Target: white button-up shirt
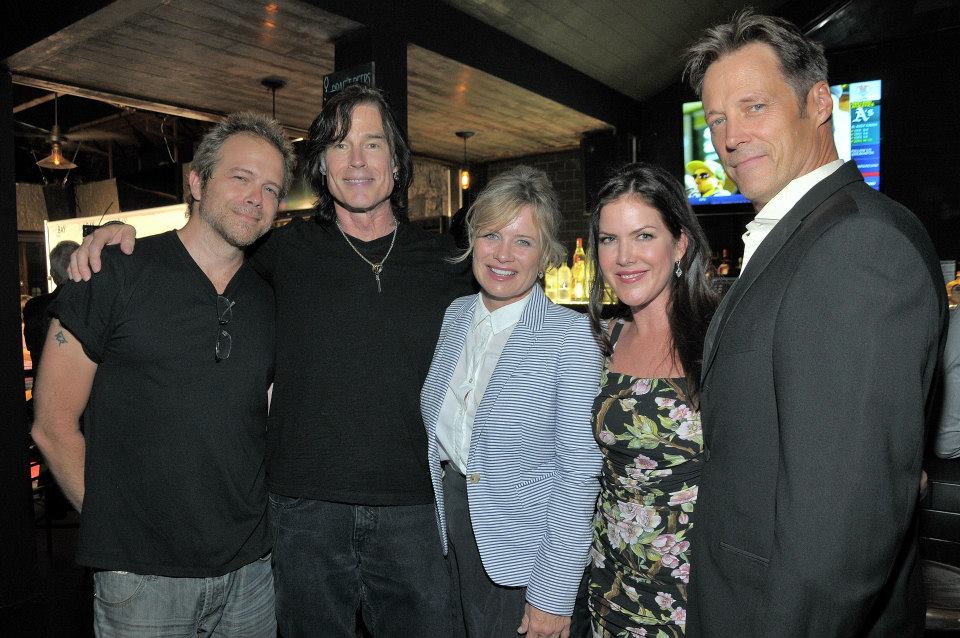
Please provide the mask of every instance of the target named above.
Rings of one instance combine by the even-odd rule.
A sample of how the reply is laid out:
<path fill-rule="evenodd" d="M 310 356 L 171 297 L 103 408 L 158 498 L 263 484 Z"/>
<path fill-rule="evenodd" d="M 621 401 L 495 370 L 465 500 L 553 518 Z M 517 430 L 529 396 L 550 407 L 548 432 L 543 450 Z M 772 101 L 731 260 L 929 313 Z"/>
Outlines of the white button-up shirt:
<path fill-rule="evenodd" d="M 791 210 L 802 197 L 818 183 L 833 173 L 845 162 L 841 159 L 837 159 L 822 166 L 807 174 L 793 180 L 770 200 L 757 214 L 753 220 L 747 224 L 746 231 L 742 236 L 744 243 L 744 251 L 741 272 L 745 269 L 750 259 L 763 240 L 780 220 Z"/>
<path fill-rule="evenodd" d="M 451 462 L 461 474 L 466 474 L 473 424 L 477 409 L 505 345 L 528 303 L 530 295 L 492 312 L 488 310 L 483 302 L 482 295 L 478 294 L 474 317 L 464 343 L 464 348 L 447 390 L 439 414 L 436 432 L 441 460 Z"/>

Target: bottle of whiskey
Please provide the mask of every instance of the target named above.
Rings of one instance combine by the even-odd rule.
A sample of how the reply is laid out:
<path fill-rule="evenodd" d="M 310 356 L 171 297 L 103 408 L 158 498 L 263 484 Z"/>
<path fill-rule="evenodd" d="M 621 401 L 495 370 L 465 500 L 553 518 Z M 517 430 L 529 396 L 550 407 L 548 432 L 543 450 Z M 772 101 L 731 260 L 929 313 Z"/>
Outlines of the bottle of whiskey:
<path fill-rule="evenodd" d="M 557 277 L 557 299 L 559 303 L 568 303 L 571 299 L 572 273 L 570 267 L 564 262 L 558 270 Z"/>
<path fill-rule="evenodd" d="M 960 271 L 956 271 L 956 278 L 946 284 L 946 290 L 948 303 L 951 308 L 960 305 Z"/>
<path fill-rule="evenodd" d="M 557 302 L 558 267 L 549 267 L 544 273 L 544 291 L 546 296 L 552 301 Z"/>
<path fill-rule="evenodd" d="M 722 251 L 722 255 L 716 270 L 717 276 L 722 277 L 730 276 L 731 272 L 731 262 L 729 254 L 729 249 L 725 248 Z"/>
<path fill-rule="evenodd" d="M 572 282 L 571 301 L 584 301 L 586 297 L 585 294 L 586 281 L 585 270 L 586 266 L 585 259 L 585 253 L 583 247 L 583 239 L 579 236 L 576 240 L 576 248 L 573 254 L 571 272 Z"/>
<path fill-rule="evenodd" d="M 618 303 L 618 299 L 612 287 L 606 282 L 604 282 L 603 289 L 603 304 L 614 304 Z"/>
<path fill-rule="evenodd" d="M 589 301 L 595 276 L 595 269 L 592 254 L 588 254 L 584 259 L 585 267 L 584 296 L 584 302 Z"/>

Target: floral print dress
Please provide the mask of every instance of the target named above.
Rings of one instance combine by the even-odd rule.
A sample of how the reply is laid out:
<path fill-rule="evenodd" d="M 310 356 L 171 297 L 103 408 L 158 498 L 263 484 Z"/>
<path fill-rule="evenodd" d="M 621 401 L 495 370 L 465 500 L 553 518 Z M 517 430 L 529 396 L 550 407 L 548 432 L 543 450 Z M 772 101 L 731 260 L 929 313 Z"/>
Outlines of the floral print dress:
<path fill-rule="evenodd" d="M 702 465 L 702 434 L 700 416 L 686 401 L 684 378 L 640 378 L 609 371 L 609 358 L 605 364 L 594 408 L 594 432 L 604 457 L 591 552 L 589 600 L 594 637 L 629 637 L 673 638 L 684 634 L 691 553 L 689 540 Z M 619 322 L 611 336 L 615 343 L 623 325 Z"/>

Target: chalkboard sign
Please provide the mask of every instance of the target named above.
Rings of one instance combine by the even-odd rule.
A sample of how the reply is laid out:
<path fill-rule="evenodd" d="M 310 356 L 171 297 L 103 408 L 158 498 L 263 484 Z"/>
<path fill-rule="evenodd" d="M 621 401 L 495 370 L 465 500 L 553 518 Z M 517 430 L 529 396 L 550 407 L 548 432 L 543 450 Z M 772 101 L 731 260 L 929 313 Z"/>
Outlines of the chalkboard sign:
<path fill-rule="evenodd" d="M 358 83 L 370 86 L 375 87 L 374 63 L 372 61 L 346 70 L 336 72 L 323 76 L 323 95 L 324 99 L 338 92 L 347 86 Z"/>

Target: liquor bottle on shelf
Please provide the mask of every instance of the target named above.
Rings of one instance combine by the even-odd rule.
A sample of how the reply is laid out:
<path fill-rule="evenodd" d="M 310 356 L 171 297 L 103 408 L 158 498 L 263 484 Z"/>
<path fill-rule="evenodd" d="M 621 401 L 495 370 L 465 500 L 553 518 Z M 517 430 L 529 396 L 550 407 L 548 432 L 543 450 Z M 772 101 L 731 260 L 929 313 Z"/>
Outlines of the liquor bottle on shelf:
<path fill-rule="evenodd" d="M 614 304 L 618 303 L 618 299 L 612 287 L 606 282 L 604 282 L 603 287 L 603 304 Z"/>
<path fill-rule="evenodd" d="M 558 270 L 557 275 L 557 303 L 568 303 L 571 299 L 571 269 L 564 261 Z"/>
<path fill-rule="evenodd" d="M 546 296 L 552 301 L 557 302 L 558 267 L 549 267 L 544 273 L 544 291 Z"/>
<path fill-rule="evenodd" d="M 585 259 L 584 294 L 584 302 L 589 301 L 595 275 L 594 263 L 592 256 L 588 254 Z"/>
<path fill-rule="evenodd" d="M 954 307 L 960 305 L 960 271 L 956 271 L 956 278 L 946 284 L 946 290 L 949 306 Z"/>
<path fill-rule="evenodd" d="M 579 236 L 576 240 L 576 248 L 572 258 L 571 277 L 571 301 L 584 301 L 586 298 L 585 291 L 586 283 L 585 270 L 586 266 L 585 259 L 585 253 L 583 247 L 583 239 Z"/>
<path fill-rule="evenodd" d="M 729 255 L 729 249 L 725 248 L 722 251 L 722 255 L 716 270 L 717 276 L 722 277 L 731 276 L 731 263 Z"/>

